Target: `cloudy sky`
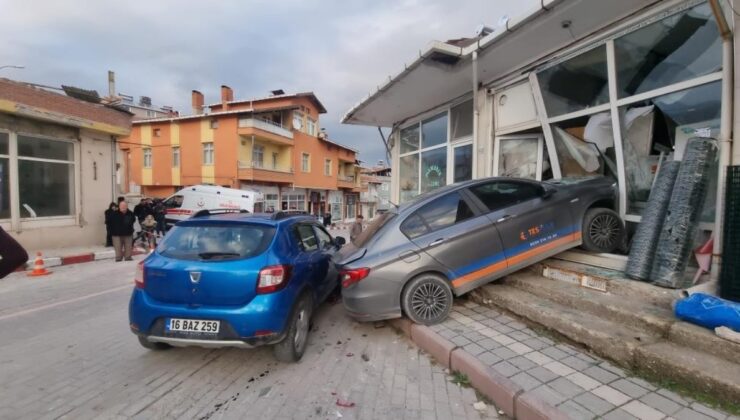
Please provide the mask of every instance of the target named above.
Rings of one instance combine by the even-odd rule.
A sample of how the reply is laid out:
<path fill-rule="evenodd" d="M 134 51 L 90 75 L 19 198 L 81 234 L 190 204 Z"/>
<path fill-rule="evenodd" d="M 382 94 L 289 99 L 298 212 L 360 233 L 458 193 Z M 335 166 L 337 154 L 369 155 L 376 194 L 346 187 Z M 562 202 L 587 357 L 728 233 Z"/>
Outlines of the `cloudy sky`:
<path fill-rule="evenodd" d="M 439 0 L 326 0 L 322 1 L 300 0 L 268 1 L 258 0 L 181 1 L 169 0 L 86 1 L 82 0 L 34 0 L 24 1 L 0 0 L 0 38 L 4 41 L 0 56 L 0 66 L 11 64 L 24 65 L 24 70 L 1 69 L 0 77 L 51 85 L 70 84 L 107 93 L 107 69 L 116 71 L 117 91 L 135 96 L 151 96 L 155 105 L 172 105 L 183 113 L 190 113 L 190 90 L 197 89 L 206 94 L 206 103 L 218 102 L 220 84 L 232 86 L 238 99 L 265 95 L 271 90 L 281 88 L 288 92 L 314 91 L 328 110 L 320 122 L 334 140 L 358 148 L 362 160 L 371 164 L 384 157 L 383 145 L 375 128 L 341 125 L 339 121 L 346 111 L 390 75 L 395 75 L 431 41 L 472 35 L 480 23 L 495 27 L 503 15 L 516 16 L 540 1 L 475 0 L 461 1 Z"/>

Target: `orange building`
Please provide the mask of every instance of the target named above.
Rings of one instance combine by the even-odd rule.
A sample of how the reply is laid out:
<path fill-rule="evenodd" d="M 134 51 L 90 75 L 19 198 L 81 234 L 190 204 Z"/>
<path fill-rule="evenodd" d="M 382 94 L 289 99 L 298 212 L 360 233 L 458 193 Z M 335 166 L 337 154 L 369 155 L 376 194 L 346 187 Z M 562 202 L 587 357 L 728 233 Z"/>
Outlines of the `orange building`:
<path fill-rule="evenodd" d="M 204 96 L 198 91 L 192 91 L 193 115 L 134 121 L 130 137 L 121 141 L 121 148 L 126 164 L 122 184 L 128 186 L 130 192 L 152 197 L 166 197 L 186 185 L 207 184 L 260 191 L 265 195 L 265 209 L 285 209 L 306 210 L 313 214 L 331 213 L 334 220 L 354 217 L 359 211 L 360 176 L 356 150 L 331 141 L 319 129 L 319 116 L 327 111 L 313 93 L 286 94 L 275 90 L 270 97 L 234 101 L 232 88 L 221 86 L 221 102 L 204 106 Z"/>

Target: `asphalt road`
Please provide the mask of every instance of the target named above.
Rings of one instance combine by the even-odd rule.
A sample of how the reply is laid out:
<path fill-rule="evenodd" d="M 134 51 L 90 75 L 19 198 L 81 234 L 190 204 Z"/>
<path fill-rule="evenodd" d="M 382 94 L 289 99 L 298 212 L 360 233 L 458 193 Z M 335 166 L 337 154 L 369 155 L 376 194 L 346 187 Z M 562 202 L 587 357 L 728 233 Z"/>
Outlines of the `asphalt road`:
<path fill-rule="evenodd" d="M 299 364 L 281 364 L 274 361 L 270 347 L 251 350 L 186 348 L 155 352 L 143 349 L 128 328 L 127 303 L 133 284 L 134 262 L 105 261 L 56 268 L 51 276 L 35 278 L 14 274 L 0 281 L 0 419 L 29 418 L 180 418 L 317 419 L 358 418 L 376 419 L 491 418 L 497 416 L 494 407 L 478 413 L 473 407 L 477 397 L 472 389 L 462 388 L 450 382 L 450 376 L 391 328 L 357 323 L 346 318 L 341 304 L 326 304 L 318 310 L 306 354 Z"/>

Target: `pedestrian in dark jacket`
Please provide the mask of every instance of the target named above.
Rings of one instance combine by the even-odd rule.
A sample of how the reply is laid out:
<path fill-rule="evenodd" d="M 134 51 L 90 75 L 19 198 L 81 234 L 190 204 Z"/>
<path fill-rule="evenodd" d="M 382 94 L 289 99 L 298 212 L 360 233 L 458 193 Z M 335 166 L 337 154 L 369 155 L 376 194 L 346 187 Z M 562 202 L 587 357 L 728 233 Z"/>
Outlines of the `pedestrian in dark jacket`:
<path fill-rule="evenodd" d="M 115 260 L 120 261 L 125 258 L 128 261 L 132 260 L 132 255 L 134 225 L 136 218 L 133 212 L 129 211 L 126 201 L 119 204 L 119 209 L 111 216 L 111 232 L 113 245 L 115 253 Z"/>
<path fill-rule="evenodd" d="M 13 272 L 28 261 L 28 255 L 24 248 L 0 227 L 0 279 Z"/>
<path fill-rule="evenodd" d="M 153 209 L 154 217 L 156 221 L 156 231 L 158 235 L 163 236 L 165 232 L 166 228 L 165 217 L 166 213 L 166 209 L 162 200 L 158 198 L 153 205 Z"/>
<path fill-rule="evenodd" d="M 108 209 L 105 212 L 106 237 L 106 242 L 105 246 L 108 247 L 114 246 L 112 245 L 111 226 L 111 217 L 118 209 L 117 203 L 111 202 Z"/>

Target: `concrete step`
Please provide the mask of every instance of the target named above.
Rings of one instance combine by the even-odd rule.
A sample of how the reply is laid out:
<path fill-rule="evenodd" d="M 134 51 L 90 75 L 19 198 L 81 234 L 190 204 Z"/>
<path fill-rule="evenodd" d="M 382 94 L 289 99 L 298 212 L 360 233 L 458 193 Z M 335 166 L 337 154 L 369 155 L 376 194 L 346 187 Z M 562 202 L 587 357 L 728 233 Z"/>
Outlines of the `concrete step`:
<path fill-rule="evenodd" d="M 636 351 L 634 368 L 638 371 L 647 373 L 654 378 L 672 378 L 691 388 L 725 401 L 740 402 L 740 365 L 714 356 L 669 342 L 660 342 L 638 347 Z"/>
<path fill-rule="evenodd" d="M 482 287 L 472 292 L 472 297 L 480 303 L 498 306 L 506 309 L 516 314 L 557 332 L 576 342 L 584 345 L 592 349 L 597 353 L 605 356 L 623 365 L 629 365 L 634 357 L 635 349 L 642 344 L 656 342 L 659 337 L 603 319 L 588 313 L 548 300 L 506 284 L 495 284 Z"/>
<path fill-rule="evenodd" d="M 563 282 L 542 277 L 530 271 L 523 271 L 509 276 L 505 279 L 504 283 L 546 299 L 556 302 L 565 306 L 587 312 L 601 318 L 639 329 L 658 336 L 667 336 L 671 325 L 676 321 L 671 310 L 661 307 L 608 293 L 601 292 Z"/>
<path fill-rule="evenodd" d="M 623 272 L 590 266 L 551 258 L 540 263 L 532 268 L 538 273 L 549 278 L 573 283 L 577 279 L 581 284 L 586 280 L 601 287 L 602 283 L 604 291 L 619 296 L 623 296 L 630 299 L 648 303 L 665 308 L 671 308 L 674 301 L 682 296 L 678 290 L 663 288 L 644 282 L 627 279 Z"/>
<path fill-rule="evenodd" d="M 673 309 L 655 305 L 653 299 L 642 300 L 634 295 L 627 297 L 609 292 L 605 293 L 574 285 L 566 282 L 547 279 L 530 270 L 515 273 L 504 279 L 504 283 L 557 303 L 586 312 L 607 320 L 631 327 L 693 349 L 705 352 L 730 361 L 737 361 L 740 354 L 740 344 L 725 340 L 715 335 L 713 331 L 678 320 L 674 315 Z M 629 280 L 622 280 L 626 282 L 636 282 Z M 638 282 L 642 287 L 646 284 Z"/>
<path fill-rule="evenodd" d="M 729 401 L 740 401 L 740 367 L 736 352 L 733 357 L 723 358 L 699 349 L 692 349 L 676 342 L 666 341 L 665 337 L 634 325 L 627 325 L 597 316 L 577 306 L 565 305 L 543 297 L 546 292 L 535 294 L 504 282 L 485 286 L 471 292 L 471 297 L 479 303 L 505 309 L 538 324 L 555 331 L 573 341 L 582 344 L 601 356 L 613 360 L 625 368 L 647 372 L 650 376 L 675 382 L 704 393 L 711 392 Z M 701 333 L 691 328 L 681 329 L 685 336 Z M 672 326 L 666 333 L 671 336 Z"/>

